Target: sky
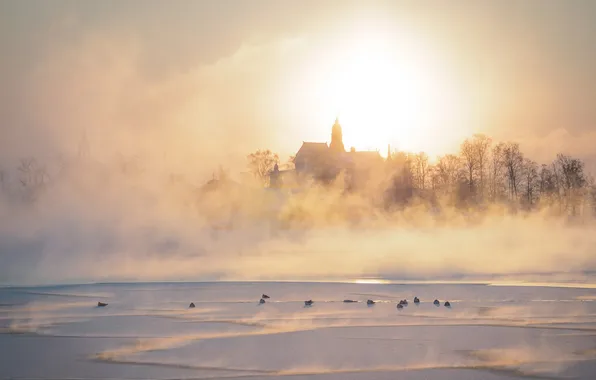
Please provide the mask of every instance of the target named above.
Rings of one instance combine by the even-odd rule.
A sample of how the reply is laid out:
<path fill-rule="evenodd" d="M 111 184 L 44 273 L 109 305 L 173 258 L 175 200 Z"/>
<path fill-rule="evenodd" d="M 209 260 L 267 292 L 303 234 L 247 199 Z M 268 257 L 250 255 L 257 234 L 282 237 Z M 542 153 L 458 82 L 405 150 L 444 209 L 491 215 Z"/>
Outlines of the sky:
<path fill-rule="evenodd" d="M 596 3 L 590 0 L 552 1 L 284 1 L 77 1 L 55 0 L 50 2 L 0 0 L 0 126 L 0 154 L 4 160 L 33 155 L 45 158 L 59 152 L 75 151 L 84 135 L 94 156 L 130 151 L 180 162 L 206 160 L 236 167 L 249 152 L 265 147 L 286 156 L 295 153 L 303 141 L 329 141 L 331 126 L 337 116 L 344 127 L 345 146 L 386 151 L 387 143 L 398 149 L 428 152 L 431 156 L 457 151 L 460 141 L 474 133 L 486 133 L 499 140 L 516 140 L 536 160 L 549 160 L 558 150 L 589 158 L 594 156 L 593 143 L 596 139 L 596 43 Z"/>

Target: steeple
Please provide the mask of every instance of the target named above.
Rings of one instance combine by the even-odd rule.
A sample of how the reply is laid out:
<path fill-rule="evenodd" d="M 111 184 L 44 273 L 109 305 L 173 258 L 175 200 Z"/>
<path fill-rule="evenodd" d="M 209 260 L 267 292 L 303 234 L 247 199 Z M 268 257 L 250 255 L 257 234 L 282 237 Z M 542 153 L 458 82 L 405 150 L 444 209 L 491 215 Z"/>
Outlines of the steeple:
<path fill-rule="evenodd" d="M 331 142 L 329 146 L 330 150 L 336 152 L 345 152 L 345 148 L 343 142 L 343 137 L 342 128 L 339 122 L 337 117 L 332 128 L 331 138 Z"/>

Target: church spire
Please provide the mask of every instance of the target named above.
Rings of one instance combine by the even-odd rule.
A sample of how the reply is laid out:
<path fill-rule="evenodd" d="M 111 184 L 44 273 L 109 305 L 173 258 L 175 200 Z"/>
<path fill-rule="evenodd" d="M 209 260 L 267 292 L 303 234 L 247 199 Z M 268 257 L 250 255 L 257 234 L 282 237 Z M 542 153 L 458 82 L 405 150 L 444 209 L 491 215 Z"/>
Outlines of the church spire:
<path fill-rule="evenodd" d="M 335 152 L 345 152 L 345 148 L 343 142 L 343 134 L 341 125 L 340 125 L 337 116 L 335 122 L 332 128 L 331 138 L 330 149 Z"/>

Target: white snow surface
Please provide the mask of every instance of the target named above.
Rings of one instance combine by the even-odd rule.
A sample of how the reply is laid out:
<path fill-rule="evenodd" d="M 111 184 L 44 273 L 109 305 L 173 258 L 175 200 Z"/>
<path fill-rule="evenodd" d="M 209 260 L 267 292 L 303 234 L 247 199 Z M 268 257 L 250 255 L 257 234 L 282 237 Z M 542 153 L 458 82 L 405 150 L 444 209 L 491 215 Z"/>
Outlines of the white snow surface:
<path fill-rule="evenodd" d="M 216 283 L 134 283 L 0 288 L 0 379 L 330 379 L 464 379 L 596 379 L 596 290 L 591 288 L 473 284 L 399 283 L 385 284 L 269 282 L 220 282 Z M 410 304 L 399 311 L 395 305 L 403 298 Z M 258 304 L 263 293 L 272 297 L 264 304 Z M 304 300 L 314 300 L 313 306 L 305 307 Z M 413 303 L 414 295 L 421 299 L 420 306 Z M 109 303 L 107 307 L 97 307 L 97 301 Z M 360 301 L 355 303 L 343 303 L 344 298 Z M 432 305 L 434 299 L 441 300 L 441 307 Z M 450 300 L 451 308 L 442 306 L 445 300 Z M 366 305 L 368 298 L 375 301 L 375 305 Z M 194 301 L 196 308 L 187 308 Z"/>

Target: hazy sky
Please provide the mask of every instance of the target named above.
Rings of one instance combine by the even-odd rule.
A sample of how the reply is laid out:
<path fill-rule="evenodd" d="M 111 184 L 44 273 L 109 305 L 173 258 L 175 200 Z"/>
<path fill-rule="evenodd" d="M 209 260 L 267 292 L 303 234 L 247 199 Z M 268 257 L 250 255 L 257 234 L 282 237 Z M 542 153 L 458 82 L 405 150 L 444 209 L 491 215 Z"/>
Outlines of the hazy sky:
<path fill-rule="evenodd" d="M 0 0 L 0 154 L 5 158 L 34 154 L 43 156 L 74 149 L 85 132 L 94 155 L 130 150 L 179 159 L 237 162 L 247 153 L 258 148 L 270 148 L 284 155 L 295 152 L 303 140 L 328 141 L 332 123 L 337 115 L 344 126 L 346 146 L 384 149 L 387 143 L 402 149 L 425 150 L 434 155 L 456 149 L 461 139 L 475 132 L 485 132 L 499 139 L 515 139 L 538 160 L 551 157 L 559 150 L 587 157 L 593 155 L 596 136 L 596 1 L 284 1 L 175 1 L 18 1 Z"/>

